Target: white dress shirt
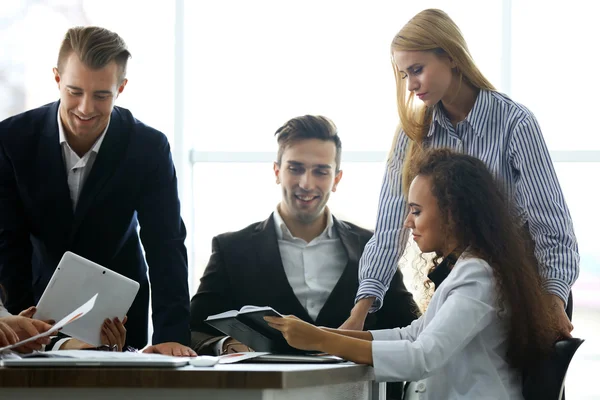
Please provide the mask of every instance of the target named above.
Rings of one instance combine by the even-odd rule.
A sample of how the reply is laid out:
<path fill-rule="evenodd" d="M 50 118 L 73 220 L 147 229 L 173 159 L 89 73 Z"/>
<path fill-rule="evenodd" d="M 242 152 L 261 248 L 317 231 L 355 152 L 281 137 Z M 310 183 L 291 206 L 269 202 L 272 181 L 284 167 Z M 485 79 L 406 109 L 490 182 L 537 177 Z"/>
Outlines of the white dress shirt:
<path fill-rule="evenodd" d="M 278 244 L 284 270 L 291 287 L 300 303 L 306 310 L 314 322 L 318 315 L 340 278 L 348 262 L 348 257 L 340 238 L 333 224 L 333 218 L 328 208 L 325 209 L 327 224 L 323 232 L 308 243 L 304 240 L 293 236 L 276 208 L 273 215 Z"/>
<path fill-rule="evenodd" d="M 65 164 L 69 189 L 72 202 L 73 210 L 77 209 L 76 208 L 81 191 L 92 168 L 110 123 L 110 119 L 105 129 L 89 151 L 81 157 L 71 148 L 67 141 L 60 115 L 60 108 L 59 106 L 58 119 L 59 141 L 62 151 L 63 159 Z"/>
<path fill-rule="evenodd" d="M 370 331 L 373 337 L 372 348 L 375 375 L 378 381 L 419 381 L 419 399 L 501 399 L 522 400 L 520 372 L 509 366 L 506 356 L 508 342 L 507 319 L 498 317 L 497 296 L 492 269 L 486 261 L 463 255 L 458 260 L 448 276 L 436 290 L 424 315 L 406 327 L 387 330 Z"/>

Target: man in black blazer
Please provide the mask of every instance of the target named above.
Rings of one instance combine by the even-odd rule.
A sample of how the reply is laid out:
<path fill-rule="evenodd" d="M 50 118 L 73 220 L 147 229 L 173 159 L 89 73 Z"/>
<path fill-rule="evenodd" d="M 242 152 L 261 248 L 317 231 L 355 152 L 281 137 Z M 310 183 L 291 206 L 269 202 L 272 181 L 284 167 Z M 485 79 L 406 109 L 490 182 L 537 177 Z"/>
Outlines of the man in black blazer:
<path fill-rule="evenodd" d="M 64 252 L 71 251 L 141 283 L 139 292 L 127 315 L 127 344 L 141 348 L 148 343 L 149 276 L 152 287 L 153 343 L 174 342 L 189 344 L 189 303 L 187 279 L 186 229 L 180 215 L 176 176 L 168 142 L 164 134 L 136 120 L 128 110 L 113 105 L 126 84 L 126 65 L 130 54 L 123 40 L 115 33 L 95 26 L 68 30 L 62 44 L 54 74 L 60 93 L 60 101 L 14 116 L 0 123 L 0 282 L 7 294 L 6 306 L 13 314 L 37 303 Z M 167 346 L 169 350 L 180 345 Z"/>
<path fill-rule="evenodd" d="M 358 283 L 358 263 L 363 250 L 372 233 L 353 224 L 336 219 L 326 206 L 330 193 L 335 191 L 342 176 L 340 168 L 341 144 L 334 124 L 327 118 L 307 115 L 290 120 L 276 132 L 279 150 L 274 167 L 276 182 L 282 186 L 282 200 L 274 213 L 265 221 L 253 224 L 239 231 L 216 236 L 212 243 L 212 254 L 197 291 L 191 302 L 192 347 L 201 354 L 217 354 L 236 351 L 248 351 L 247 347 L 231 338 L 227 338 L 203 322 L 208 316 L 230 310 L 239 310 L 243 305 L 270 306 L 283 314 L 291 314 L 317 325 L 337 328 L 346 320 L 354 305 L 354 296 Z M 382 310 L 368 316 L 364 329 L 381 329 L 406 326 L 419 315 L 417 307 L 397 272 L 386 295 Z"/>

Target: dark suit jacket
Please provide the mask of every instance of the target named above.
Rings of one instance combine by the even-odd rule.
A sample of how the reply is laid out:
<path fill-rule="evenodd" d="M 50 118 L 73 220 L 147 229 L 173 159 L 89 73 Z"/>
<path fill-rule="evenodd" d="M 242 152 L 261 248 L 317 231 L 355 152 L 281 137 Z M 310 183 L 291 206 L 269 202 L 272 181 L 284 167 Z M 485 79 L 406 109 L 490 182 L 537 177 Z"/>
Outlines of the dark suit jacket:
<path fill-rule="evenodd" d="M 245 305 L 270 306 L 283 314 L 291 314 L 316 325 L 337 328 L 347 319 L 354 304 L 355 296 L 358 289 L 358 265 L 361 254 L 372 233 L 355 225 L 334 218 L 334 224 L 348 256 L 348 263 L 340 278 L 320 312 L 316 320 L 312 319 L 296 297 L 287 279 L 282 263 L 277 240 L 273 216 L 265 221 L 253 224 L 240 231 L 218 235 L 213 239 L 211 258 L 202 278 L 197 292 L 191 302 L 191 314 L 192 346 L 201 353 L 206 354 L 212 352 L 212 346 L 223 335 L 203 322 L 208 316 L 230 310 L 237 310 Z M 407 291 L 398 271 L 394 276 L 386 295 L 383 306 L 377 313 L 369 314 L 365 323 L 365 330 L 394 328 L 409 325 L 417 316 L 417 308 L 411 293 Z"/>
<path fill-rule="evenodd" d="M 149 297 L 148 270 L 152 288 L 153 319 L 154 327 L 153 343 L 168 341 L 189 342 L 189 300 L 186 250 L 184 244 L 186 230 L 180 215 L 176 176 L 167 139 L 164 134 L 137 121 L 127 109 L 114 107 L 109 126 L 94 164 L 79 197 L 77 208 L 73 210 L 59 138 L 57 116 L 59 101 L 10 118 L 0 123 L 0 281 L 7 293 L 6 308 L 15 313 L 37 303 L 64 252 L 69 250 L 141 283 L 140 290 L 128 313 L 127 330 L 127 344 L 142 348 L 147 342 Z M 145 249 L 145 259 L 140 242 L 140 237 Z M 138 237 L 138 220 L 141 230 Z"/>

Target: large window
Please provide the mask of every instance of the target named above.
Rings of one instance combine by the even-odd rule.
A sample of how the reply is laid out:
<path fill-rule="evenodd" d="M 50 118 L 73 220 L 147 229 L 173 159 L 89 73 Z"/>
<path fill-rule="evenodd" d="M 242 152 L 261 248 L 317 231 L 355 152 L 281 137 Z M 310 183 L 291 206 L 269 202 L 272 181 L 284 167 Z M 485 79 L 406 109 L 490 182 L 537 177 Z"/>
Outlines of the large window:
<path fill-rule="evenodd" d="M 568 1 L 522 0 L 512 0 L 511 47 L 511 63 L 510 67 L 511 93 L 514 99 L 524 104 L 533 111 L 541 123 L 546 140 L 551 150 L 600 150 L 600 129 L 591 122 L 596 114 L 598 107 L 596 96 L 600 91 L 600 82 L 595 73 L 597 62 L 593 44 L 600 35 L 600 28 L 597 17 L 600 10 L 600 3 L 583 0 Z"/>
<path fill-rule="evenodd" d="M 185 110 L 184 131 L 193 137 L 192 143 L 196 151 L 195 161 L 224 161 L 223 165 L 199 165 L 194 167 L 194 277 L 200 276 L 210 256 L 210 237 L 227 230 L 239 229 L 252 222 L 265 219 L 274 208 L 279 198 L 271 167 L 276 151 L 274 131 L 289 118 L 305 114 L 322 114 L 331 118 L 338 127 L 346 154 L 354 153 L 353 158 L 344 156 L 343 167 L 346 171 L 339 192 L 334 195 L 330 206 L 336 215 L 342 214 L 369 227 L 374 227 L 379 182 L 383 176 L 382 162 L 389 147 L 398 121 L 395 100 L 395 87 L 390 58 L 390 43 L 396 32 L 416 13 L 426 7 L 443 8 L 461 26 L 475 58 L 486 75 L 498 86 L 502 85 L 502 1 L 429 1 L 418 3 L 391 1 L 254 1 L 231 0 L 215 2 L 185 1 Z M 366 159 L 377 164 L 345 162 L 358 159 Z M 199 205 L 212 202 L 215 206 L 205 209 Z M 243 161 L 260 161 L 268 164 L 247 164 Z M 471 18 L 474 14 L 487 18 Z"/>
<path fill-rule="evenodd" d="M 373 229 L 384 163 L 397 121 L 394 81 L 388 47 L 393 36 L 416 12 L 429 7 L 443 8 L 460 26 L 475 60 L 485 75 L 499 89 L 534 111 L 542 127 L 574 222 L 581 253 L 581 275 L 574 288 L 576 335 L 590 339 L 596 334 L 600 317 L 600 251 L 595 241 L 600 218 L 594 207 L 595 179 L 600 173 L 600 132 L 593 122 L 600 82 L 594 78 L 595 40 L 600 34 L 596 19 L 600 6 L 584 0 L 560 1 L 524 0 L 428 0 L 417 2 L 390 0 L 223 0 L 217 1 L 18 0 L 3 2 L 0 14 L 0 119 L 58 99 L 58 93 L 52 75 L 61 38 L 71 25 L 98 24 L 117 31 L 126 41 L 133 55 L 128 70 L 129 85 L 116 103 L 131 109 L 136 117 L 168 135 L 178 169 L 184 218 L 189 231 L 190 291 L 194 293 L 210 255 L 211 237 L 267 218 L 280 198 L 280 190 L 271 172 L 276 150 L 274 132 L 286 119 L 303 114 L 323 114 L 336 121 L 344 146 L 343 179 L 329 203 L 333 212 L 340 217 Z M 581 388 L 576 379 L 585 382 L 588 372 L 599 366 L 600 346 L 588 341 L 577 356 L 569 396 L 582 399 L 600 395 Z"/>
<path fill-rule="evenodd" d="M 106 0 L 101 1 L 71 0 L 14 0 L 3 2 L 0 14 L 0 120 L 17 113 L 58 100 L 59 95 L 52 71 L 56 64 L 59 47 L 65 33 L 70 27 L 80 25 L 98 25 L 116 31 L 124 38 L 132 54 L 128 67 L 129 81 L 125 90 L 118 98 L 117 105 L 131 109 L 136 118 L 162 131 L 173 140 L 173 93 L 174 69 L 173 57 L 175 45 L 174 36 L 175 9 L 171 1 L 150 1 L 148 7 L 144 6 L 144 18 L 136 18 L 132 24 L 132 16 L 139 15 L 141 2 Z"/>
<path fill-rule="evenodd" d="M 593 211 L 590 179 L 600 166 L 599 133 L 587 116 L 594 116 L 595 96 L 600 86 L 584 72 L 593 64 L 593 38 L 600 36 L 590 3 L 578 0 L 566 7 L 539 1 L 500 0 L 489 2 L 471 1 L 379 2 L 349 1 L 250 1 L 197 2 L 185 1 L 185 83 L 185 132 L 193 132 L 194 229 L 193 292 L 210 255 L 210 239 L 216 234 L 241 228 L 266 218 L 280 198 L 280 188 L 275 185 L 272 169 L 276 148 L 273 132 L 287 119 L 301 114 L 321 113 L 336 121 L 344 146 L 342 165 L 344 177 L 329 204 L 335 214 L 369 228 L 374 228 L 377 200 L 387 151 L 397 122 L 394 82 L 389 59 L 389 44 L 393 36 L 412 15 L 428 6 L 444 9 L 461 27 L 477 64 L 496 87 L 531 109 L 538 118 L 555 161 L 555 167 L 572 214 L 581 254 L 581 275 L 574 288 L 576 307 L 574 335 L 590 338 L 597 326 L 593 321 L 600 317 L 600 303 L 595 295 L 600 286 L 600 252 L 594 242 L 600 221 Z M 597 346 L 578 358 L 574 369 L 580 373 L 569 375 L 569 392 L 575 398 L 585 398 L 589 390 L 581 389 L 582 370 L 591 370 L 600 350 Z"/>
<path fill-rule="evenodd" d="M 285 121 L 300 114 L 323 114 L 333 119 L 339 127 L 346 150 L 387 150 L 397 122 L 394 83 L 390 60 L 390 43 L 395 33 L 418 11 L 429 6 L 444 8 L 462 26 L 474 56 L 487 76 L 499 86 L 501 78 L 501 1 L 428 1 L 418 2 L 392 1 L 331 1 L 313 0 L 291 1 L 263 0 L 253 1 L 233 0 L 202 2 L 185 1 L 185 107 L 186 113 L 185 130 L 194 134 L 194 148 L 204 151 L 268 151 L 273 149 L 273 132 Z M 484 15 L 489 18 L 472 18 L 471 15 Z"/>

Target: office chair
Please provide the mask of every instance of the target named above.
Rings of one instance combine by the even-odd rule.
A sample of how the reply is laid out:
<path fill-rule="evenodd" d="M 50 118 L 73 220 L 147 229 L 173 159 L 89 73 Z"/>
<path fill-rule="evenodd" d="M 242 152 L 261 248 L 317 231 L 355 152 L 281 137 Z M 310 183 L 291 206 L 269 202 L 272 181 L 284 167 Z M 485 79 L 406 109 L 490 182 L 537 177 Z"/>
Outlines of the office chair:
<path fill-rule="evenodd" d="M 528 371 L 524 374 L 522 392 L 525 400 L 562 400 L 564 393 L 564 383 L 567 370 L 573 356 L 584 340 L 577 338 L 569 338 L 557 341 L 554 345 L 554 351 L 549 358 L 541 363 L 536 369 Z"/>

